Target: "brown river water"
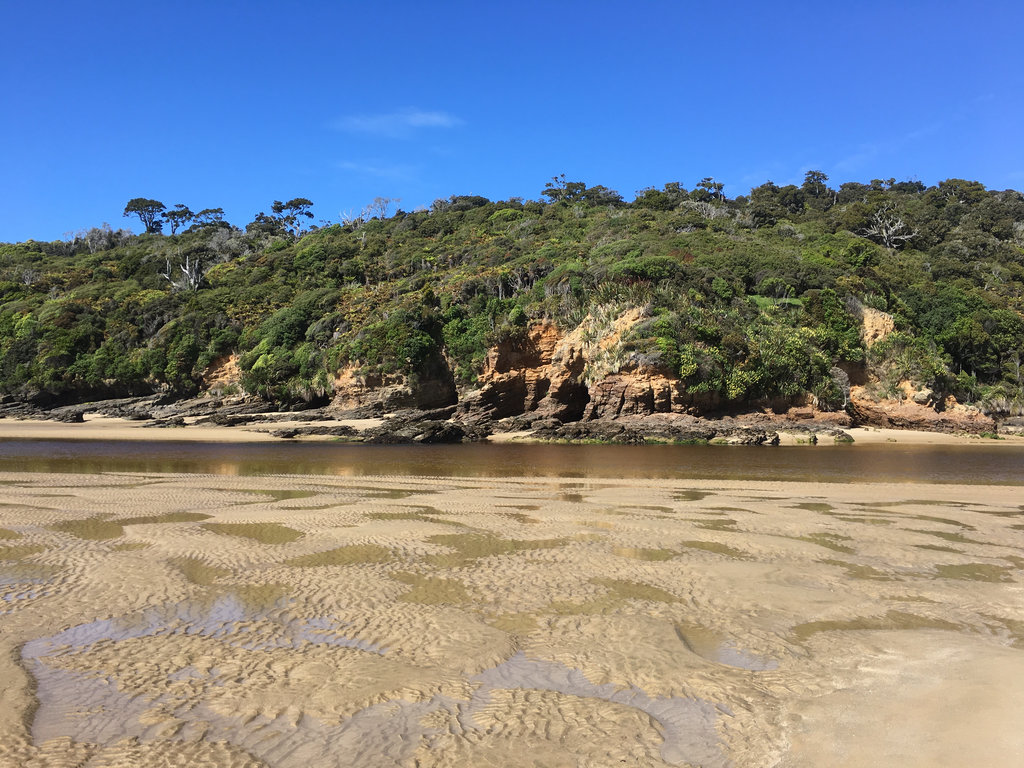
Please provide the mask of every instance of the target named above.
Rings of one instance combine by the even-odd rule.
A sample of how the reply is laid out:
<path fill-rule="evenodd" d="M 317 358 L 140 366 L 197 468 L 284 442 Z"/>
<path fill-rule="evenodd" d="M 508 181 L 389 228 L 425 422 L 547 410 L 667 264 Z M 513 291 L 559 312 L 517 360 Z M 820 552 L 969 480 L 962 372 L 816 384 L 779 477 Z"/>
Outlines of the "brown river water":
<path fill-rule="evenodd" d="M 348 768 L 698 766 L 709 768 L 1024 766 L 1024 448 L 1006 445 L 781 447 L 500 445 L 370 446 L 322 443 L 226 444 L 13 440 L 0 442 L 0 768 L 165 768 Z"/>
<path fill-rule="evenodd" d="M 938 445 L 793 446 L 771 447 L 656 445 L 651 446 L 482 444 L 425 446 L 385 446 L 316 442 L 268 444 L 256 443 L 193 443 L 50 440 L 12 440 L 0 442 L 0 471 L 63 472 L 183 472 L 237 475 L 296 474 L 352 476 L 373 475 L 409 475 L 431 477 L 597 477 L 628 478 L 766 480 L 808 482 L 1006 484 L 1024 485 L 1024 446 Z"/>

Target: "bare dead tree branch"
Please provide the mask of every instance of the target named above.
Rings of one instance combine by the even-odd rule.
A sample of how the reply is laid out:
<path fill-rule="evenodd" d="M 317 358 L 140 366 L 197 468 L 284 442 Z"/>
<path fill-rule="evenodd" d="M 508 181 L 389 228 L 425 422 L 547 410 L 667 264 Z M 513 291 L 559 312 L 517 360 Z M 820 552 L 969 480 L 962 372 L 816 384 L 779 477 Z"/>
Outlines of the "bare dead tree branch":
<path fill-rule="evenodd" d="M 896 249 L 918 235 L 918 230 L 911 228 L 895 210 L 892 205 L 886 205 L 875 212 L 872 218 L 870 226 L 863 230 L 862 235 L 880 242 L 887 248 Z"/>

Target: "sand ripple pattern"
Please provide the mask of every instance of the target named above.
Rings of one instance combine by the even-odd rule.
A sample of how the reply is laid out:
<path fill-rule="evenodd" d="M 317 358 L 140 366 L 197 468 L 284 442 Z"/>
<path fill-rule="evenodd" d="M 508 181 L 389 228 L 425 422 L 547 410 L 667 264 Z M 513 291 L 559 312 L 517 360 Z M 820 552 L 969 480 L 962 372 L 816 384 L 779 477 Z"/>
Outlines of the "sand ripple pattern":
<path fill-rule="evenodd" d="M 669 481 L 268 476 L 256 478 L 173 474 L 6 475 L 0 484 L 0 766 L 192 766 L 298 768 L 345 766 L 763 766 L 979 764 L 1013 767 L 1024 762 L 1024 701 L 1024 529 L 1018 489 Z M 954 717 L 943 703 L 961 701 Z"/>

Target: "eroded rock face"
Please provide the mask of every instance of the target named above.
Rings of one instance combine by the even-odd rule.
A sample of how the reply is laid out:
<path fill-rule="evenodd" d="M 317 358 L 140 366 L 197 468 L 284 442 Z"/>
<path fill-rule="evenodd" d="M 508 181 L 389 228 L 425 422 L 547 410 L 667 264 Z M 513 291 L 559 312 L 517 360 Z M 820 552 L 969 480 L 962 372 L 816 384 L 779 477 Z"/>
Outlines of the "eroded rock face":
<path fill-rule="evenodd" d="M 851 404 L 857 423 L 870 426 L 950 433 L 963 432 L 977 434 L 996 431 L 996 422 L 974 407 L 959 404 L 954 397 L 950 396 L 930 407 L 917 401 L 923 399 L 929 403 L 929 398 L 910 397 L 902 401 L 876 399 L 863 387 L 853 387 L 850 394 Z"/>
<path fill-rule="evenodd" d="M 334 383 L 335 394 L 330 407 L 334 411 L 372 410 L 384 413 L 404 408 L 429 409 L 452 405 L 458 400 L 453 377 L 449 369 L 438 366 L 431 376 L 409 377 L 402 375 L 361 375 L 354 366 L 349 366 L 338 373 Z"/>
<path fill-rule="evenodd" d="M 896 329 L 892 315 L 876 309 L 858 304 L 851 309 L 861 322 L 860 338 L 865 347 L 869 349 L 875 344 L 883 340 Z"/>
<path fill-rule="evenodd" d="M 609 366 L 607 360 L 627 330 L 644 316 L 640 310 L 632 309 L 604 325 L 604 335 L 595 337 L 594 323 L 586 320 L 571 333 L 563 334 L 552 323 L 539 323 L 530 327 L 521 339 L 506 342 L 491 350 L 486 360 L 478 391 L 468 393 L 459 404 L 459 415 L 462 420 L 495 419 L 524 416 L 533 420 L 552 418 L 562 423 L 620 418 L 637 418 L 655 414 L 705 413 L 722 406 L 716 394 L 692 394 L 679 379 L 663 371 L 630 363 Z"/>
<path fill-rule="evenodd" d="M 571 336 L 563 336 L 552 323 L 540 323 L 529 328 L 523 338 L 505 342 L 490 351 L 479 380 L 481 385 L 478 393 L 466 402 L 466 410 L 481 412 L 494 420 L 529 413 L 564 421 L 574 421 L 581 418 L 590 396 L 582 377 L 586 362 L 577 340 Z"/>
<path fill-rule="evenodd" d="M 629 369 L 607 376 L 590 387 L 590 402 L 586 410 L 586 418 L 595 419 L 625 416 L 643 416 L 655 413 L 683 412 L 687 400 L 684 387 L 678 379 L 673 379 L 657 372 Z"/>
<path fill-rule="evenodd" d="M 239 364 L 239 357 L 236 353 L 213 360 L 202 374 L 202 389 L 216 396 L 230 390 L 241 391 L 241 370 Z"/>

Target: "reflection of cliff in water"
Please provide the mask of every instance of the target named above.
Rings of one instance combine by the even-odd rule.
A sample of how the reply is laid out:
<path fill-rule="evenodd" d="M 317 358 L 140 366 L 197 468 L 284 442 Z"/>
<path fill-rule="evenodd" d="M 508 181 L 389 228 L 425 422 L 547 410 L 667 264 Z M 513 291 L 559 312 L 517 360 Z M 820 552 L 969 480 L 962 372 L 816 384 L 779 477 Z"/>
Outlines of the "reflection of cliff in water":
<path fill-rule="evenodd" d="M 985 484 L 1024 484 L 1024 449 L 1017 446 L 927 445 L 786 446 L 771 448 L 732 446 L 652 445 L 635 446 L 526 444 L 374 445 L 330 443 L 191 443 L 52 440 L 7 440 L 0 444 L 0 471 L 65 472 L 196 472 L 221 475 L 300 474 L 347 476 L 399 474 L 433 477 L 461 476 L 470 477 L 571 477 L 763 479 L 806 482 L 907 482 Z"/>

